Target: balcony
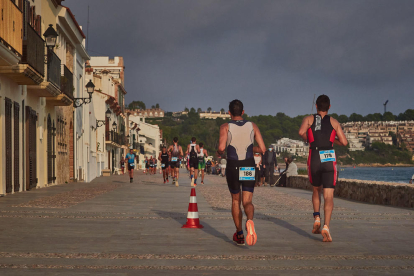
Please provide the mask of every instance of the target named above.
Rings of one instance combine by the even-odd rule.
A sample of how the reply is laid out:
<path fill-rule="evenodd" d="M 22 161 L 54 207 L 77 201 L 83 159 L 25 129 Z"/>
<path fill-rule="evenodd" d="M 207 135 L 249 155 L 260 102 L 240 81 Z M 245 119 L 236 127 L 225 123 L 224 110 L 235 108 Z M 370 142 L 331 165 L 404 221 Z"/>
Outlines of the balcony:
<path fill-rule="evenodd" d="M 52 51 L 48 49 L 47 58 L 47 81 L 53 84 L 58 88 L 60 89 L 61 85 L 61 61 L 57 55 Z"/>
<path fill-rule="evenodd" d="M 24 41 L 22 39 L 22 55 L 20 63 L 9 64 L 9 66 L 0 67 L 0 73 L 5 75 L 11 79 L 15 82 L 20 85 L 37 85 L 43 82 L 44 76 L 44 41 L 30 25 L 31 24 L 27 24 L 27 35 Z M 0 30 L 2 27 L 0 25 Z"/>
<path fill-rule="evenodd" d="M 0 41 L 3 47 L 0 47 L 0 66 L 6 66 L 11 65 L 8 61 L 7 63 L 8 58 L 3 59 L 3 52 L 5 53 L 7 52 L 2 50 L 8 50 L 16 55 L 21 56 L 23 51 L 23 14 L 20 8 L 15 5 L 13 1 L 7 0 L 0 0 L 0 9 L 1 13 L 0 24 Z"/>
<path fill-rule="evenodd" d="M 110 144 L 116 147 L 127 146 L 128 144 L 128 138 L 125 136 L 114 131 L 108 131 L 105 133 L 106 139 L 106 144 Z"/>
<path fill-rule="evenodd" d="M 62 65 L 61 87 L 61 91 L 72 100 L 74 99 L 73 94 L 74 87 L 73 84 L 73 75 L 66 65 Z"/>

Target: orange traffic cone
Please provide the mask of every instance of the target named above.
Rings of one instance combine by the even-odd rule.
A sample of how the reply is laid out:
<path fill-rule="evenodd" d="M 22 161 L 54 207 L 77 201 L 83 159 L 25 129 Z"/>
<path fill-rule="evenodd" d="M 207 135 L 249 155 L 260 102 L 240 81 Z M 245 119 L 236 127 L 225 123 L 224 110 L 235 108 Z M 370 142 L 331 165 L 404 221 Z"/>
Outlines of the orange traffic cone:
<path fill-rule="evenodd" d="M 191 190 L 189 207 L 188 210 L 187 220 L 186 224 L 181 227 L 183 228 L 203 228 L 199 221 L 198 210 L 196 196 L 195 188 L 192 188 Z"/>

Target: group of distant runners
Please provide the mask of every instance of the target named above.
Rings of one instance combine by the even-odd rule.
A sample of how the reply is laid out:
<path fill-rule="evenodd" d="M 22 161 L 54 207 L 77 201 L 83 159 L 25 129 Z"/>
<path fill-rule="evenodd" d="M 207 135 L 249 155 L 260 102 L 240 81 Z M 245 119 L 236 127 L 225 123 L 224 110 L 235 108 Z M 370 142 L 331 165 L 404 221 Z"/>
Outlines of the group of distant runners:
<path fill-rule="evenodd" d="M 220 126 L 220 135 L 218 148 L 216 155 L 220 159 L 226 151 L 226 163 L 225 174 L 228 186 L 232 199 L 232 214 L 236 230 L 233 236 L 233 241 L 239 245 L 247 244 L 251 246 L 257 242 L 257 235 L 253 221 L 254 213 L 254 206 L 252 202 L 256 179 L 255 175 L 257 171 L 254 157 L 258 154 L 263 154 L 266 150 L 258 125 L 243 119 L 244 111 L 243 103 L 239 100 L 233 100 L 229 105 L 229 113 L 232 120 Z M 333 145 L 347 146 L 348 142 L 340 125 L 337 120 L 327 115 L 331 106 L 329 96 L 322 95 L 317 98 L 316 105 L 317 113 L 304 118 L 298 134 L 309 143 L 309 156 L 307 165 L 308 169 L 309 180 L 313 187 L 313 193 L 312 197 L 314 222 L 312 232 L 314 234 L 322 234 L 324 242 L 332 242 L 329 226 L 333 209 L 334 190 L 337 182 L 337 167 L 335 151 Z M 164 183 L 169 182 L 168 177 L 170 174 L 174 184 L 178 187 L 179 172 L 180 164 L 184 156 L 183 149 L 179 144 L 176 136 L 169 147 L 163 146 L 158 158 L 163 173 Z M 197 144 L 196 138 L 193 137 L 187 147 L 186 154 L 187 167 L 190 173 L 191 186 L 197 186 L 197 178 L 199 170 L 201 171 L 201 184 L 204 184 L 204 169 L 206 165 L 207 150 L 204 149 L 202 143 Z M 145 160 L 147 173 L 156 174 L 157 160 L 151 157 Z M 241 203 L 247 218 L 245 227 L 247 234 L 245 238 L 242 226 L 242 216 Z M 320 209 L 322 194 L 324 198 L 324 223 L 322 229 Z M 132 183 L 133 167 L 132 172 L 131 181 Z"/>

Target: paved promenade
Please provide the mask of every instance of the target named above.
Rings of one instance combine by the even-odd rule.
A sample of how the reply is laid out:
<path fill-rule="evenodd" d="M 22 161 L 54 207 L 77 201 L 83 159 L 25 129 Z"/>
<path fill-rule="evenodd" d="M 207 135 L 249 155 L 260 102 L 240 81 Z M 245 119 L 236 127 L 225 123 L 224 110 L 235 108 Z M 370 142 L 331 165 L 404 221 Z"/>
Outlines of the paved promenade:
<path fill-rule="evenodd" d="M 71 183 L 17 194 L 0 198 L 0 275 L 214 275 L 414 275 L 414 210 L 365 204 L 336 199 L 331 231 L 334 243 L 323 243 L 321 235 L 311 235 L 313 223 L 310 192 L 296 189 L 261 187 L 256 189 L 253 201 L 256 208 L 255 221 L 258 238 L 257 244 L 252 247 L 234 245 L 231 238 L 235 230 L 230 211 L 230 197 L 224 178 L 217 176 L 206 176 L 205 185 L 196 187 L 200 220 L 205 229 L 180 229 L 186 220 L 190 191 L 189 179 L 182 169 L 180 187 L 162 183 L 162 177 L 158 174 L 154 176 L 136 175 L 134 183 L 129 183 L 128 176 L 115 176 L 97 179 L 90 183 Z"/>

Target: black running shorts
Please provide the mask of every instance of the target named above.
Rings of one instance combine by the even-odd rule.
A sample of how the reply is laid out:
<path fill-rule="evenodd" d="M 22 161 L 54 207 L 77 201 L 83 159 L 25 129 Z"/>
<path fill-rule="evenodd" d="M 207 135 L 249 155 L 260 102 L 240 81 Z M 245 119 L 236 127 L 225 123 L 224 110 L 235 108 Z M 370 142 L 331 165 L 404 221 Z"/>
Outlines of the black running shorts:
<path fill-rule="evenodd" d="M 167 163 L 161 163 L 161 167 L 163 171 L 164 170 L 167 169 L 170 165 L 168 161 Z"/>
<path fill-rule="evenodd" d="M 132 163 L 128 163 L 128 169 L 129 171 L 135 168 L 135 165 Z"/>
<path fill-rule="evenodd" d="M 179 162 L 177 161 L 172 162 L 171 160 L 170 165 L 171 169 L 179 168 Z"/>
<path fill-rule="evenodd" d="M 322 186 L 324 188 L 335 188 L 337 181 L 337 177 L 338 177 L 336 161 L 331 161 L 322 163 L 320 157 L 318 150 L 310 150 L 308 160 L 308 174 L 310 182 L 313 186 L 318 187 Z"/>
<path fill-rule="evenodd" d="M 232 194 L 238 194 L 240 191 L 240 186 L 242 187 L 242 191 L 254 192 L 254 190 L 255 180 L 245 181 L 240 181 L 239 178 L 239 168 L 242 167 L 255 167 L 255 162 L 253 158 L 251 159 L 235 161 L 237 160 L 227 160 L 226 171 L 226 178 L 229 190 Z"/>
<path fill-rule="evenodd" d="M 196 158 L 190 158 L 189 163 L 190 168 L 198 169 L 198 159 Z"/>

